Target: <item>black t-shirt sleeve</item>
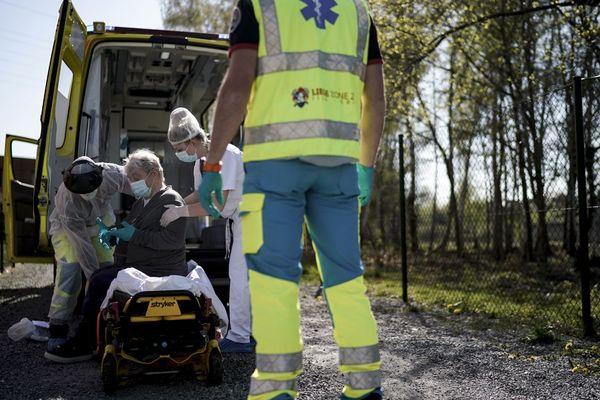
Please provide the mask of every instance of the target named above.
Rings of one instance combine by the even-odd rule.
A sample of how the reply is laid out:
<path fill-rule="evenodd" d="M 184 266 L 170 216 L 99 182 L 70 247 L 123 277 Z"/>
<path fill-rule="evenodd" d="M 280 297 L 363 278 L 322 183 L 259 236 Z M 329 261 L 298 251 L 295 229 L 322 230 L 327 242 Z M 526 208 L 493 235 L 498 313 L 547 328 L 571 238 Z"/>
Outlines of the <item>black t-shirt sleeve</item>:
<path fill-rule="evenodd" d="M 233 13 L 230 26 L 230 39 L 229 56 L 234 51 L 241 48 L 246 48 L 257 49 L 259 40 L 259 30 L 258 23 L 255 16 L 253 6 L 251 0 L 239 0 L 237 5 Z"/>
<path fill-rule="evenodd" d="M 379 46 L 376 27 L 371 17 L 370 18 L 370 28 L 368 50 L 368 60 L 367 64 L 378 64 L 383 62 Z"/>

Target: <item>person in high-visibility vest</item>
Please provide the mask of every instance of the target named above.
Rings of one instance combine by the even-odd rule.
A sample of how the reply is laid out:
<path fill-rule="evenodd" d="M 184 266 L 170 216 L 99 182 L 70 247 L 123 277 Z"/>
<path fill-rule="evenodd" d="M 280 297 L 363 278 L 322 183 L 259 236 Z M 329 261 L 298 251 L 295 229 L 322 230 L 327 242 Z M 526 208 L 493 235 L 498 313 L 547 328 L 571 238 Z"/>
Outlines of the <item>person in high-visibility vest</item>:
<path fill-rule="evenodd" d="M 230 57 L 228 69 L 220 88 L 215 110 L 211 145 L 204 166 L 203 180 L 198 190 L 204 208 L 216 216 L 221 186 L 220 159 L 244 118 L 245 138 L 243 152 L 246 174 L 240 211 L 243 235 L 243 249 L 248 264 L 253 330 L 256 341 L 256 369 L 252 376 L 248 400 L 297 398 L 296 381 L 302 370 L 302 342 L 300 330 L 299 293 L 302 224 L 305 220 L 316 251 L 318 266 L 339 352 L 339 366 L 346 379 L 341 399 L 381 399 L 383 395 L 380 370 L 379 338 L 364 283 L 359 244 L 359 207 L 368 203 L 372 191 L 374 164 L 384 124 L 385 106 L 382 63 L 374 25 L 365 0 L 329 2 L 312 1 L 240 0 L 233 14 L 230 30 Z"/>

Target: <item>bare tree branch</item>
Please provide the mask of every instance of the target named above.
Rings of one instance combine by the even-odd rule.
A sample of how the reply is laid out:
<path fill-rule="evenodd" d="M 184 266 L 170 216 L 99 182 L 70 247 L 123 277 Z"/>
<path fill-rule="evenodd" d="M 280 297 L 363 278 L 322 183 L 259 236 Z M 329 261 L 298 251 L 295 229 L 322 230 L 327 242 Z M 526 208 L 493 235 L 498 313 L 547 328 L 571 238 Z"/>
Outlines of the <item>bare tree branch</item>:
<path fill-rule="evenodd" d="M 502 12 L 488 15 L 480 17 L 474 20 L 460 25 L 448 30 L 437 36 L 429 42 L 428 47 L 422 54 L 410 62 L 411 67 L 419 63 L 436 50 L 439 45 L 450 36 L 463 30 L 489 20 L 506 17 L 519 16 L 552 9 L 557 9 L 561 7 L 570 7 L 578 5 L 581 5 L 582 1 L 569 1 L 560 3 L 550 4 L 532 8 L 519 10 Z"/>

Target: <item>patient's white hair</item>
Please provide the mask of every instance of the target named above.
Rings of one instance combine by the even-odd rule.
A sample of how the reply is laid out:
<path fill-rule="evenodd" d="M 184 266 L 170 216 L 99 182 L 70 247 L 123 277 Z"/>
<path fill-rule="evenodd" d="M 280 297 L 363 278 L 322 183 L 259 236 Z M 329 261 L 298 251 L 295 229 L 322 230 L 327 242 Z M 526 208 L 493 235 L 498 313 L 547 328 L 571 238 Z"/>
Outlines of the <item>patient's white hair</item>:
<path fill-rule="evenodd" d="M 124 169 L 126 174 L 135 171 L 144 171 L 147 175 L 153 171 L 157 171 L 160 175 L 161 179 L 164 184 L 164 173 L 159 159 L 154 152 L 148 149 L 139 149 L 130 154 L 125 161 Z"/>

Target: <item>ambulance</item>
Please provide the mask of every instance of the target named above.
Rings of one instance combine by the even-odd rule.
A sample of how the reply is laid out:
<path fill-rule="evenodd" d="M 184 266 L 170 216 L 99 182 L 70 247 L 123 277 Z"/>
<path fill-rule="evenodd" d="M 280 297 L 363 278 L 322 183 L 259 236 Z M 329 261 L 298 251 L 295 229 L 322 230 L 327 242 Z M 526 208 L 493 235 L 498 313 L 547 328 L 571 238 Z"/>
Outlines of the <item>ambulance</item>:
<path fill-rule="evenodd" d="M 159 157 L 163 165 L 166 182 L 184 197 L 193 191 L 193 163 L 183 163 L 176 158 L 166 138 L 170 111 L 179 106 L 187 107 L 199 120 L 204 129 L 208 132 L 216 95 L 227 66 L 227 35 L 105 26 L 103 22 L 95 22 L 88 28 L 80 18 L 70 0 L 64 0 L 61 5 L 48 72 L 41 114 L 41 132 L 38 140 L 10 135 L 6 136 L 3 178 L 3 208 L 6 238 L 6 260 L 13 263 L 53 263 L 53 252 L 48 232 L 48 217 L 54 208 L 54 196 L 62 180 L 62 172 L 75 158 L 85 155 L 95 160 L 120 164 L 129 153 L 140 148 L 152 149 Z M 203 266 L 217 285 L 227 285 L 227 264 L 224 260 L 224 227 L 218 225 L 203 229 L 208 223 L 202 219 L 190 219 L 187 235 L 188 256 Z M 19 143 L 37 147 L 32 183 L 17 179 L 13 167 L 12 152 Z M 123 195 L 113 197 L 113 207 L 118 218 L 126 215 L 131 199 Z M 210 268 L 219 270 L 211 275 Z"/>

